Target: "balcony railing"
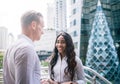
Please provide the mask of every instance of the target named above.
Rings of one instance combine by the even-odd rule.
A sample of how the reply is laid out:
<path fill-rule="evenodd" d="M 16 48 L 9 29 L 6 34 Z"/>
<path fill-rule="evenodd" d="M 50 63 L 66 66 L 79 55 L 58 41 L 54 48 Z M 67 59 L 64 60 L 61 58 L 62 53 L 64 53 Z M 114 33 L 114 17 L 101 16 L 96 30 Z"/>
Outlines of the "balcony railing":
<path fill-rule="evenodd" d="M 94 70 L 88 67 L 84 66 L 84 71 L 85 71 L 85 79 L 88 84 L 102 84 L 103 83 L 103 84 L 113 84 Z M 51 78 L 49 77 L 49 70 L 48 70 L 48 67 L 41 67 L 41 79 Z M 0 84 L 3 84 L 3 70 L 0 70 Z M 92 76 L 90 75 L 89 74 L 92 74 Z M 88 73 L 90 73 L 88 74 Z"/>
<path fill-rule="evenodd" d="M 103 83 L 103 84 L 113 84 L 94 70 L 88 67 L 84 66 L 84 71 L 85 71 L 85 79 L 88 84 L 102 84 Z M 44 79 L 44 78 L 49 78 L 49 70 L 48 70 L 48 67 L 41 67 L 41 77 Z M 89 74 L 92 74 L 92 76 L 90 75 Z M 88 73 L 90 73 L 88 74 Z"/>

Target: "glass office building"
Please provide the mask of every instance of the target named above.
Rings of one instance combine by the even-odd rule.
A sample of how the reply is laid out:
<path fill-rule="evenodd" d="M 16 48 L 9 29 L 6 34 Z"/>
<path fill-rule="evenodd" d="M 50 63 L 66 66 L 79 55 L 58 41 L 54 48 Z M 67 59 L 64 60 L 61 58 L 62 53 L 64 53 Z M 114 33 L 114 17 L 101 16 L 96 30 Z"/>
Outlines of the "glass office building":
<path fill-rule="evenodd" d="M 80 46 L 81 44 L 80 49 L 80 54 L 82 60 L 83 58 L 83 63 L 85 63 L 86 56 L 88 45 L 88 43 L 90 35 L 93 22 L 96 10 L 98 0 L 83 0 L 82 14 L 81 23 L 81 33 Z M 110 28 L 110 32 L 114 41 L 114 42 L 116 49 L 116 50 L 120 50 L 120 0 L 100 0 L 102 5 L 102 8 L 107 20 L 109 28 Z M 116 52 L 118 53 L 118 57 L 120 58 L 120 51 Z"/>

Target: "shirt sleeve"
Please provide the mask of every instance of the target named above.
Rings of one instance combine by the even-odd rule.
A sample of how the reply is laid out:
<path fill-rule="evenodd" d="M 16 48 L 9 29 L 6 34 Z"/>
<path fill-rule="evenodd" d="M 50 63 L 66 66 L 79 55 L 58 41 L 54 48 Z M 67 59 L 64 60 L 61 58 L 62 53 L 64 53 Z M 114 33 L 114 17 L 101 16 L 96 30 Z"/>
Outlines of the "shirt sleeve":
<path fill-rule="evenodd" d="M 85 77 L 83 65 L 80 59 L 81 58 L 76 57 L 77 64 L 76 71 L 77 76 L 78 80 L 76 82 L 79 84 L 86 84 L 85 79 Z"/>
<path fill-rule="evenodd" d="M 28 46 L 21 49 L 18 49 L 15 54 L 16 54 L 15 59 L 15 84 L 33 84 L 33 80 L 32 82 L 33 78 L 32 80 L 33 76 L 33 71 L 35 63 L 35 57 L 36 55 L 34 49 L 31 49 L 33 48 Z"/>

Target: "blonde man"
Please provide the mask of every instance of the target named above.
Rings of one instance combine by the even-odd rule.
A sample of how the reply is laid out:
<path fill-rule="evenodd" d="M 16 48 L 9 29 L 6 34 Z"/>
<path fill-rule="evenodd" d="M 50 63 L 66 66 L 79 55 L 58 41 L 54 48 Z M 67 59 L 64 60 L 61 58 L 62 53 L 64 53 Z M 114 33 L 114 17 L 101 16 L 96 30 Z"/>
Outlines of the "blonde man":
<path fill-rule="evenodd" d="M 40 38 L 43 33 L 43 29 L 44 25 L 43 16 L 42 17 L 41 13 L 34 11 L 27 11 L 21 18 L 21 23 L 22 33 L 18 38 L 18 40 L 9 47 L 6 52 L 4 57 L 3 66 L 3 70 L 4 84 L 40 84 L 40 72 L 39 59 L 34 48 L 34 46 L 33 42 L 39 40 L 40 40 Z"/>

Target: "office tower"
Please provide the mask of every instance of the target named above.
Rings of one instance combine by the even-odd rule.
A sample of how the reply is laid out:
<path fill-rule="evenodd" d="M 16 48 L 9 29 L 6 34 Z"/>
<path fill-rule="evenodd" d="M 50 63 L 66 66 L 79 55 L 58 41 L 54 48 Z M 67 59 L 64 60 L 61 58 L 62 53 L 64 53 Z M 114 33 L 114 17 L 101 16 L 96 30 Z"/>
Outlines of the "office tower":
<path fill-rule="evenodd" d="M 67 31 L 72 37 L 74 43 L 75 49 L 77 56 L 80 56 L 80 40 L 81 34 L 80 36 L 81 26 L 81 15 L 82 17 L 81 13 L 82 9 L 83 0 L 71 0 L 70 5 L 70 9 L 69 7 L 70 12 L 69 21 L 70 25 L 67 29 Z"/>
<path fill-rule="evenodd" d="M 0 48 L 1 50 L 5 50 L 7 47 L 7 43 L 8 33 L 8 29 L 4 27 L 0 27 Z"/>
<path fill-rule="evenodd" d="M 11 33 L 9 33 L 8 36 L 8 46 L 9 46 L 15 41 L 14 38 L 13 34 Z"/>
<path fill-rule="evenodd" d="M 44 29 L 44 31 L 43 29 L 44 33 L 41 38 L 40 40 L 35 42 L 35 47 L 36 51 L 53 51 L 55 40 L 56 36 L 56 32 L 55 29 Z"/>
<path fill-rule="evenodd" d="M 57 33 L 61 31 L 66 31 L 67 24 L 66 19 L 66 0 L 55 0 L 55 28 Z"/>
<path fill-rule="evenodd" d="M 47 6 L 47 29 L 55 29 L 55 3 L 48 3 Z"/>

